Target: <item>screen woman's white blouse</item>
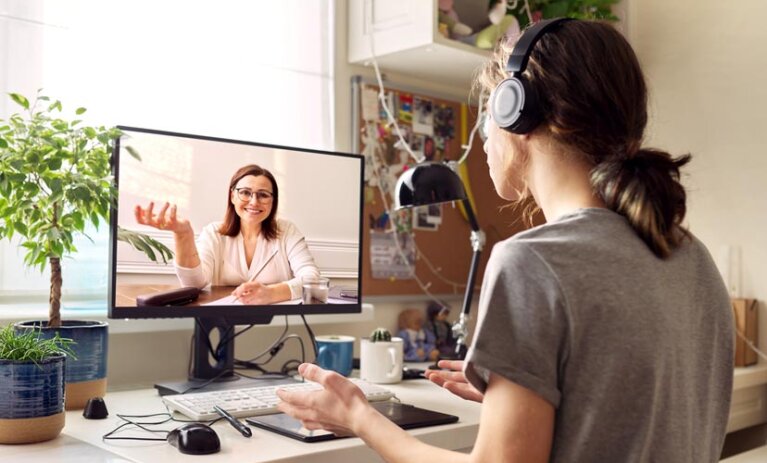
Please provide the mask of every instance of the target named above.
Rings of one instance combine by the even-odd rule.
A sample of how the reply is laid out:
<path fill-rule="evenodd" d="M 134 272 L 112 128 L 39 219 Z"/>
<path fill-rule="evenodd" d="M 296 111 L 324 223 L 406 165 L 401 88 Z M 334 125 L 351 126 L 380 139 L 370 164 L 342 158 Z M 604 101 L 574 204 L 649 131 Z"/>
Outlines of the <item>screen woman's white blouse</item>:
<path fill-rule="evenodd" d="M 247 266 L 243 239 L 241 233 L 234 237 L 221 235 L 218 231 L 223 222 L 214 222 L 203 228 L 196 242 L 201 264 L 193 268 L 176 266 L 177 275 L 182 285 L 203 288 L 210 284 L 217 286 L 237 286 L 248 281 L 256 281 L 266 285 L 283 282 L 287 283 L 291 292 L 291 299 L 301 298 L 302 292 L 301 277 L 319 276 L 319 271 L 305 241 L 304 237 L 294 224 L 286 220 L 277 219 L 278 237 L 273 240 L 267 240 L 259 234 L 254 256 L 249 267 Z"/>

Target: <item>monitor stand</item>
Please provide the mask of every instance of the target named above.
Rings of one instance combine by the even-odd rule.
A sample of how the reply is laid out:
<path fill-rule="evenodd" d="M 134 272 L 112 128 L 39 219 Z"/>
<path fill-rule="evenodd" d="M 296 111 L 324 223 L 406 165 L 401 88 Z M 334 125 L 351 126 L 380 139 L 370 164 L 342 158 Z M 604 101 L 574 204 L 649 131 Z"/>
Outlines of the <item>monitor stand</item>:
<path fill-rule="evenodd" d="M 154 386 L 160 395 L 180 394 L 187 393 L 274 385 L 294 382 L 292 378 L 256 379 L 245 378 L 234 374 L 234 341 L 235 327 L 238 321 L 230 318 L 197 318 L 195 322 L 192 357 L 192 368 L 186 381 L 174 381 L 158 383 Z M 272 315 L 261 315 L 244 318 L 239 324 L 269 324 L 272 319 Z M 218 330 L 219 348 L 214 353 L 210 335 L 214 330 Z"/>

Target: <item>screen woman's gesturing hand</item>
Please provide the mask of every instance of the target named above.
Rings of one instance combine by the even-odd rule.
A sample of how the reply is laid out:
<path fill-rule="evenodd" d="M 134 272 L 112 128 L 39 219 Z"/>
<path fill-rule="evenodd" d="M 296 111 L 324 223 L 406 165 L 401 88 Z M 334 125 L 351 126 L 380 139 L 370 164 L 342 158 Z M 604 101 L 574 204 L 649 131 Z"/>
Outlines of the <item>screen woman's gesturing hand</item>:
<path fill-rule="evenodd" d="M 178 218 L 177 213 L 177 205 L 171 205 L 166 201 L 158 213 L 154 213 L 155 202 L 150 202 L 147 208 L 143 208 L 139 205 L 135 205 L 134 212 L 136 220 L 139 224 L 150 226 L 162 230 L 170 231 L 177 234 L 193 233 L 191 225 L 188 220 Z"/>

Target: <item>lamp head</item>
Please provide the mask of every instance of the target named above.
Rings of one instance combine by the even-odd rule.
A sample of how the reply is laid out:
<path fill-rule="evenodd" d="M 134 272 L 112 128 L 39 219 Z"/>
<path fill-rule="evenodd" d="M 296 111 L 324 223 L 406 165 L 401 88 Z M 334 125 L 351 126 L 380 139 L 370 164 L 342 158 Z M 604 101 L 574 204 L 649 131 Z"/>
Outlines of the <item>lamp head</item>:
<path fill-rule="evenodd" d="M 441 203 L 468 199 L 461 179 L 455 171 L 445 163 L 433 162 L 422 162 L 405 171 L 398 179 L 395 189 L 395 209 Z"/>

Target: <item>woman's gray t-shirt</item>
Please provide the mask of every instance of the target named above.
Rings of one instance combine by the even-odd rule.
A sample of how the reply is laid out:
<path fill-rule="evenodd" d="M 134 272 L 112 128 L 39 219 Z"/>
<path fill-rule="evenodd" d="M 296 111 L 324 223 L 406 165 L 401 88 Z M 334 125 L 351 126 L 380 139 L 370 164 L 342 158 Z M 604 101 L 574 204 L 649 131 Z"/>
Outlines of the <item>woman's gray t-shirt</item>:
<path fill-rule="evenodd" d="M 692 235 L 667 259 L 657 258 L 622 216 L 606 209 L 582 209 L 496 244 L 486 267 L 479 303 L 480 312 L 465 372 L 472 385 L 484 391 L 490 371 L 533 391 L 555 406 L 556 416 L 551 462 L 718 462 L 730 406 L 733 375 L 733 324 L 728 292 L 706 248 Z"/>

